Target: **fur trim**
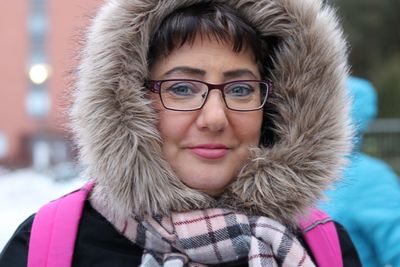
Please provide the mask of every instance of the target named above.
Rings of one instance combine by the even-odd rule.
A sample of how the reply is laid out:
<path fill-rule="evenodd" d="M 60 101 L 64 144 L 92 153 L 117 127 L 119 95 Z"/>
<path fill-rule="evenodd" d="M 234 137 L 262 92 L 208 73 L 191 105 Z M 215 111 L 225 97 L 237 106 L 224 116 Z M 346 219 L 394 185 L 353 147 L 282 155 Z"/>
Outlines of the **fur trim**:
<path fill-rule="evenodd" d="M 321 197 L 322 191 L 339 176 L 350 148 L 351 133 L 348 116 L 348 104 L 345 88 L 345 80 L 347 76 L 347 48 L 335 15 L 332 10 L 317 0 L 221 0 L 243 13 L 262 35 L 279 37 L 280 41 L 274 57 L 272 78 L 275 93 L 269 104 L 276 110 L 276 114 L 271 115 L 275 133 L 280 139 L 269 148 L 254 148 L 252 159 L 218 202 L 202 193 L 187 187 L 178 179 L 162 156 L 160 138 L 156 128 L 156 116 L 145 97 L 142 85 L 148 74 L 146 56 L 150 37 L 163 17 L 180 6 L 193 4 L 202 0 L 163 1 L 149 0 L 110 0 L 100 11 L 88 33 L 87 44 L 83 52 L 74 103 L 71 114 L 75 136 L 80 149 L 81 160 L 87 167 L 87 174 L 97 182 L 91 199 L 108 210 L 116 217 L 125 218 L 133 214 L 167 214 L 172 210 L 176 211 L 221 206 L 269 217 L 288 225 L 295 225 L 299 216 L 304 215 Z"/>

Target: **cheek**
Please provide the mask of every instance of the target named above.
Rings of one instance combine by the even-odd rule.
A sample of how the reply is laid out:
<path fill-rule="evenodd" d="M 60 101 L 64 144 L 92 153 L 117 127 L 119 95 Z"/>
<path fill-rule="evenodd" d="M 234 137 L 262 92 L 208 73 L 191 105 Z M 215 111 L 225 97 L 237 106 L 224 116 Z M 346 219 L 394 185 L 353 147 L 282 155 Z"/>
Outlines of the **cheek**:
<path fill-rule="evenodd" d="M 245 116 L 241 116 L 235 119 L 234 127 L 236 136 L 240 138 L 242 142 L 248 145 L 258 145 L 260 140 L 263 115 L 263 111 L 258 111 L 251 114 L 250 113 Z"/>
<path fill-rule="evenodd" d="M 184 113 L 180 113 L 163 109 L 158 112 L 159 121 L 158 122 L 158 129 L 163 140 L 164 146 L 169 144 L 178 143 L 179 141 L 184 139 L 189 128 L 192 123 L 192 119 Z"/>
<path fill-rule="evenodd" d="M 179 121 L 179 116 L 174 115 L 175 112 L 170 111 L 165 109 L 160 99 L 158 94 L 151 94 L 150 99 L 152 102 L 152 107 L 155 111 L 157 115 L 157 127 L 160 134 L 164 142 L 177 135 L 183 123 Z"/>

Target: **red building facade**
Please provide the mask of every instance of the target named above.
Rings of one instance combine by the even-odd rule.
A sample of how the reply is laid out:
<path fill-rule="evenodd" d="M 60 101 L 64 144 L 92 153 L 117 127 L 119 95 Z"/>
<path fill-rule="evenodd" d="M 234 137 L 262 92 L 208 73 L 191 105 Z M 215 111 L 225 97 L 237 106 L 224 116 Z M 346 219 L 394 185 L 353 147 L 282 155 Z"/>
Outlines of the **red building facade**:
<path fill-rule="evenodd" d="M 15 1 L 0 1 L 0 140 L 0 164 L 10 167 L 28 166 L 32 164 L 36 167 L 44 168 L 54 163 L 71 159 L 71 152 L 67 114 L 70 103 L 70 95 L 73 85 L 73 72 L 77 64 L 77 57 L 86 27 L 89 21 L 103 0 L 87 0 L 83 1 L 75 0 L 66 1 L 56 0 L 17 0 Z"/>

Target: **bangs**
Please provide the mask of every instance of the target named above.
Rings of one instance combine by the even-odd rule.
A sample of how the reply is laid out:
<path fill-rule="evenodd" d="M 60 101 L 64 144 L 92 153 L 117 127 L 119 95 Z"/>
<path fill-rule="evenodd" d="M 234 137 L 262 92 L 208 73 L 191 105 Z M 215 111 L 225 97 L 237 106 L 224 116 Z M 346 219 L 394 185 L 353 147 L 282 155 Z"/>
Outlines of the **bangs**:
<path fill-rule="evenodd" d="M 186 44 L 192 44 L 197 37 L 210 39 L 214 39 L 222 43 L 232 44 L 232 51 L 238 53 L 247 48 L 251 50 L 255 57 L 256 61 L 261 61 L 264 59 L 265 47 L 263 47 L 262 42 L 254 28 L 242 17 L 238 15 L 236 11 L 227 6 L 214 3 L 201 3 L 176 10 L 163 20 L 160 26 L 156 31 L 151 41 L 148 54 L 148 61 L 150 68 L 159 57 L 167 57 L 173 50 L 181 47 Z"/>

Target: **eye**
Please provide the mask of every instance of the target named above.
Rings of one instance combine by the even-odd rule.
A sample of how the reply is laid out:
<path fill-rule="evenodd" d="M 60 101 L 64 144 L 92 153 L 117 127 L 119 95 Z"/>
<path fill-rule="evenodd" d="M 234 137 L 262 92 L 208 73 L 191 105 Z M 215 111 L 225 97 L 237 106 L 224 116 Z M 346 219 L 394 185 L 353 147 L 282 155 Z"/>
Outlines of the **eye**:
<path fill-rule="evenodd" d="M 252 95 L 255 91 L 254 86 L 250 84 L 244 83 L 235 83 L 227 86 L 224 91 L 225 91 L 225 95 L 229 96 L 230 97 L 247 97 Z"/>
<path fill-rule="evenodd" d="M 186 83 L 180 82 L 182 83 L 178 83 L 168 86 L 166 89 L 166 91 L 171 94 L 177 96 L 185 97 L 186 96 L 192 96 L 199 93 L 200 90 L 199 89 L 195 84 L 187 82 Z"/>

